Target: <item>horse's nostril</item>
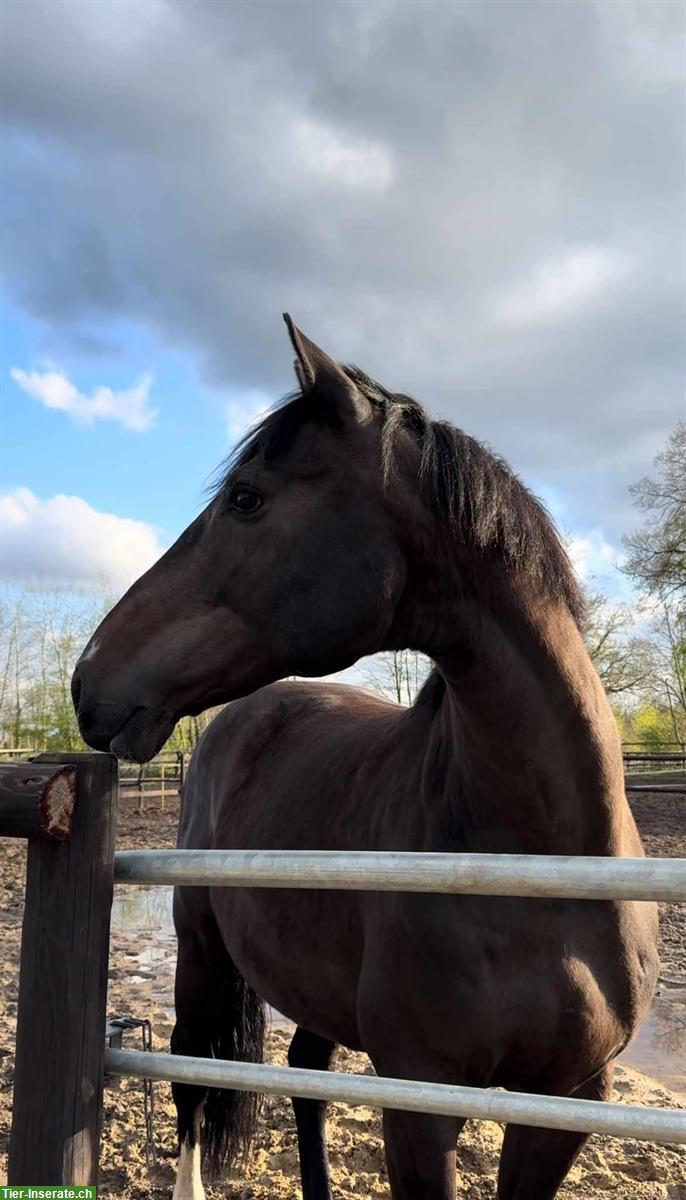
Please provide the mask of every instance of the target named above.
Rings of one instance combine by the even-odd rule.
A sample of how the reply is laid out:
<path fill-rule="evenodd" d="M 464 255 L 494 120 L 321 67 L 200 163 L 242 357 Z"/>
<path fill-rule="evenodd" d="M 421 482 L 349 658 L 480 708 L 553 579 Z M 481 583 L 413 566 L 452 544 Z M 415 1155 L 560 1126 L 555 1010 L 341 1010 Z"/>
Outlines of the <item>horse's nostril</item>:
<path fill-rule="evenodd" d="M 81 695 L 81 679 L 78 666 L 74 670 L 71 683 L 71 690 L 73 705 L 76 712 L 78 713 L 80 697 Z"/>

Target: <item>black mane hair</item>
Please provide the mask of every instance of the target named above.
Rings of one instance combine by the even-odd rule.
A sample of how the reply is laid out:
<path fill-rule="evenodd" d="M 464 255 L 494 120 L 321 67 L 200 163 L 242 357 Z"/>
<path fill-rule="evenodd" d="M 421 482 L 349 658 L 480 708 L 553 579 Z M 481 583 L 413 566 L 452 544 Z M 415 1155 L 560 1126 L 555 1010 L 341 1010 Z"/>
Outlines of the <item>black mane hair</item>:
<path fill-rule="evenodd" d="M 391 392 L 353 365 L 342 369 L 382 415 L 381 447 L 384 478 L 392 474 L 399 435 L 405 430 L 414 437 L 420 450 L 419 485 L 426 501 L 448 532 L 486 554 L 502 556 L 513 571 L 566 603 L 576 622 L 583 623 L 585 604 L 571 564 L 550 514 L 505 462 L 486 445 L 446 421 L 432 419 L 420 403 L 408 395 Z M 235 470 L 260 454 L 268 463 L 286 456 L 303 424 L 309 420 L 339 428 L 337 414 L 319 400 L 315 387 L 312 391 L 291 393 L 245 434 L 219 471 L 211 488 L 214 495 L 221 493 Z"/>

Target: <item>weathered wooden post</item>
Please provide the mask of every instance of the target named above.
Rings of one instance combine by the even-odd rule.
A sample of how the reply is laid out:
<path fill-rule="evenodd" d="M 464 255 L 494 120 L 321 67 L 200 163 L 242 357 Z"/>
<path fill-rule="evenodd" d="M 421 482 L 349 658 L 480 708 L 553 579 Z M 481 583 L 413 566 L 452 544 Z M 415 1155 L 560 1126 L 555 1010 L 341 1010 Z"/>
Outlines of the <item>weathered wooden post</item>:
<path fill-rule="evenodd" d="M 23 925 L 12 1126 L 7 1181 L 12 1185 L 81 1185 L 97 1183 L 102 1104 L 110 914 L 112 897 L 117 783 L 117 759 L 106 753 L 41 754 L 39 764 L 75 765 L 77 793 L 69 841 L 28 840 L 26 901 Z M 0 833 L 10 832 L 0 824 Z"/>
<path fill-rule="evenodd" d="M 0 835 L 21 838 L 33 838 L 67 840 L 70 836 L 76 792 L 77 769 L 72 765 L 59 767 L 33 763 L 2 763 L 0 767 Z"/>

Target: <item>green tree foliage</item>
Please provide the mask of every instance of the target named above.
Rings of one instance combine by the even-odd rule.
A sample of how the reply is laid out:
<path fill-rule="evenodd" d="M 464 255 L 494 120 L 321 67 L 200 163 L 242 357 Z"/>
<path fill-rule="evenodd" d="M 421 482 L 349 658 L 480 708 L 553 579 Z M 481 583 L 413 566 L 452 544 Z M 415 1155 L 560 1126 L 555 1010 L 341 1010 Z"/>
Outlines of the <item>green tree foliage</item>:
<path fill-rule="evenodd" d="M 185 753 L 191 753 L 202 735 L 216 715 L 221 711 L 224 706 L 218 706 L 207 710 L 199 715 L 184 717 L 179 720 L 169 740 L 164 747 L 165 751 L 181 751 Z"/>
<path fill-rule="evenodd" d="M 675 738 L 671 715 L 668 709 L 662 708 L 650 703 L 646 703 L 625 719 L 622 728 L 622 740 L 634 746 L 640 746 L 648 750 L 658 750 L 681 739 Z"/>

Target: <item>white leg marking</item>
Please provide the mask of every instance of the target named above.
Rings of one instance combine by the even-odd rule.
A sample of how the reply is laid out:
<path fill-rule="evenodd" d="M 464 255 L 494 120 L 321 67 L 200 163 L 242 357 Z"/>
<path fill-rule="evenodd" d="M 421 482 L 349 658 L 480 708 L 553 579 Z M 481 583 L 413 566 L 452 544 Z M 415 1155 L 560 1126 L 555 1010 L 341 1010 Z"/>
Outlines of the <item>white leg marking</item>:
<path fill-rule="evenodd" d="M 205 1194 L 201 1178 L 200 1164 L 201 1158 L 199 1141 L 191 1148 L 187 1137 L 181 1145 L 178 1163 L 177 1174 L 172 1200 L 205 1200 Z"/>

